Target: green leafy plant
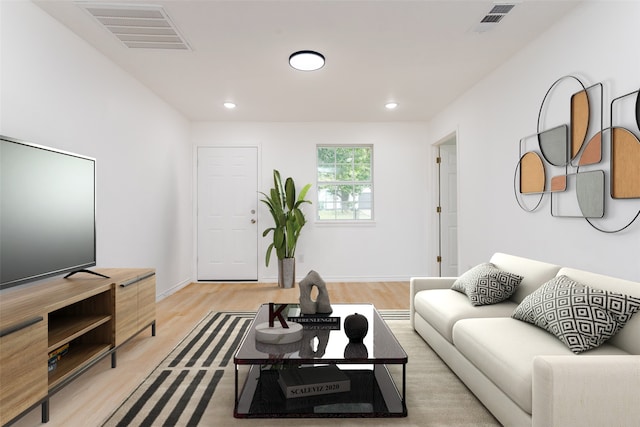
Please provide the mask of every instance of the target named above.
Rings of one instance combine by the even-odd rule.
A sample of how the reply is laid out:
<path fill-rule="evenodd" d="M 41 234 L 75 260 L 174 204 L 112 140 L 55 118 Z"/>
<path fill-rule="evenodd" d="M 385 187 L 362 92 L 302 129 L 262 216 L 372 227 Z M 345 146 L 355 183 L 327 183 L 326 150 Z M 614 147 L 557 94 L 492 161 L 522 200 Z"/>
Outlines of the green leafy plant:
<path fill-rule="evenodd" d="M 261 192 L 264 197 L 261 201 L 267 205 L 273 218 L 275 225 L 264 230 L 263 238 L 273 232 L 273 241 L 269 246 L 266 253 L 266 265 L 268 266 L 273 249 L 275 249 L 278 259 L 290 258 L 294 257 L 298 239 L 301 231 L 306 222 L 305 216 L 299 207 L 304 203 L 312 204 L 309 200 L 305 200 L 306 195 L 312 184 L 305 185 L 296 197 L 295 183 L 291 177 L 287 177 L 283 186 L 279 170 L 273 170 L 274 185 L 269 194 Z"/>

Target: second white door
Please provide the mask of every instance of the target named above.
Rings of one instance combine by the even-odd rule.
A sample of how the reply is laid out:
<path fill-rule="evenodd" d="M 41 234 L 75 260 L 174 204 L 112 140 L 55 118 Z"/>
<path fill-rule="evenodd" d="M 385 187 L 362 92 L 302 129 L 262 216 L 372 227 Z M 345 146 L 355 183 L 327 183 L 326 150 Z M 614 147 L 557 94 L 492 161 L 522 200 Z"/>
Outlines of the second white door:
<path fill-rule="evenodd" d="M 441 159 L 440 176 L 441 226 L 440 225 L 441 248 L 441 276 L 448 277 L 454 277 L 458 276 L 458 259 L 457 255 L 458 251 L 457 222 L 457 160 L 455 139 L 451 143 L 440 145 L 439 150 Z"/>

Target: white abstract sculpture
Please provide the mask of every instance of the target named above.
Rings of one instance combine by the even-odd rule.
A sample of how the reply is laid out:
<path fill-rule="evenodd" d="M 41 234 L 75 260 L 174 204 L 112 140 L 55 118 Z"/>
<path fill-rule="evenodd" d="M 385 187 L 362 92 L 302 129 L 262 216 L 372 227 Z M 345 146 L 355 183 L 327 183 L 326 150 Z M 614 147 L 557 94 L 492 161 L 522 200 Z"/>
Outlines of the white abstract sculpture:
<path fill-rule="evenodd" d="M 332 310 L 326 284 L 317 272 L 311 270 L 303 280 L 299 282 L 300 296 L 299 298 L 300 310 L 302 314 L 330 314 Z M 311 298 L 311 294 L 313 286 L 317 287 L 318 291 L 317 299 L 314 302 Z"/>

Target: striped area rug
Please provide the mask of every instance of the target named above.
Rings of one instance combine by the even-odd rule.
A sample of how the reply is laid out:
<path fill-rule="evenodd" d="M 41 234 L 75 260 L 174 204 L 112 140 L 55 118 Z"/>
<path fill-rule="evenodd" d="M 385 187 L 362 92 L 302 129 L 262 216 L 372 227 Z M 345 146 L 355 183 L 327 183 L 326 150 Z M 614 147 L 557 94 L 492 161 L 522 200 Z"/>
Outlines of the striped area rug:
<path fill-rule="evenodd" d="M 378 310 L 381 316 L 385 321 L 400 320 L 409 320 L 410 318 L 409 310 L 386 310 Z"/>
<path fill-rule="evenodd" d="M 256 312 L 219 312 L 209 313 L 132 394 L 105 423 L 104 427 L 145 426 L 175 426 L 179 425 L 194 426 L 199 424 L 228 366 L 233 366 L 233 355 L 252 320 Z M 408 320 L 409 316 L 408 310 L 379 310 L 381 316 L 387 320 Z M 230 369 L 227 375 L 234 375 Z"/>
<path fill-rule="evenodd" d="M 336 419 L 234 419 L 233 412 L 235 392 L 233 354 L 254 317 L 254 312 L 221 312 L 208 314 L 176 347 L 104 423 L 105 427 L 143 426 L 270 427 L 335 427 Z M 415 332 L 408 322 L 409 314 L 407 310 L 379 310 L 381 314 L 409 356 L 406 381 L 408 418 L 356 419 L 339 419 L 340 427 L 386 427 L 393 425 L 404 427 L 432 426 L 445 427 L 494 427 L 500 425 Z M 399 365 L 391 365 L 390 371 L 397 381 L 402 376 Z M 240 384 L 244 383 L 244 377 L 240 369 Z"/>
<path fill-rule="evenodd" d="M 176 426 L 180 425 L 191 426 L 198 425 L 218 386 L 226 368 L 233 365 L 233 355 L 252 320 L 256 312 L 218 312 L 207 315 L 179 344 L 111 416 L 103 426 Z"/>

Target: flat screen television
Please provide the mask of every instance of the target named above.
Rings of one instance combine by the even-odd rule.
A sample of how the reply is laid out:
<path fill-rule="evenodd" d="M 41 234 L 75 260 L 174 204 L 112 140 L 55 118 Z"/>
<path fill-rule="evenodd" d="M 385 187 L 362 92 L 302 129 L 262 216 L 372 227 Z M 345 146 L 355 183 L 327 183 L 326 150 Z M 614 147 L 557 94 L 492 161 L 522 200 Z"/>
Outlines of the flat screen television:
<path fill-rule="evenodd" d="M 21 141 L 0 135 L 0 290 L 53 276 L 80 271 L 96 265 L 96 159 Z"/>

